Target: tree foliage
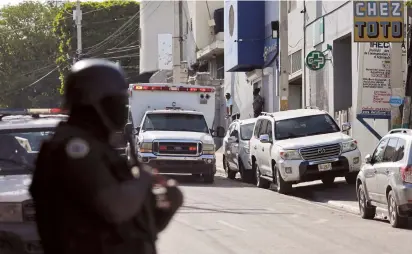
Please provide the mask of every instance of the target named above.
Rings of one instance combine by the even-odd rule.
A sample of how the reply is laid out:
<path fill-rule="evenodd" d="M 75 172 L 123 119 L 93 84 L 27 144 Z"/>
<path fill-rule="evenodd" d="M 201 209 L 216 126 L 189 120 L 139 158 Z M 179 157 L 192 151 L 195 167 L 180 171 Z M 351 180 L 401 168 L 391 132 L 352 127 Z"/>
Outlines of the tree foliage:
<path fill-rule="evenodd" d="M 81 2 L 82 16 L 82 54 L 80 54 L 80 59 L 89 58 L 105 58 L 114 61 L 119 62 L 126 71 L 130 81 L 138 74 L 139 54 L 139 3 L 135 1 L 119 1 L 91 2 Z M 53 30 L 59 40 L 58 54 L 56 62 L 59 66 L 61 85 L 61 93 L 64 86 L 64 77 L 73 62 L 73 58 L 76 58 L 77 40 L 76 26 L 73 20 L 73 11 L 76 7 L 76 3 L 70 2 L 64 5 L 56 16 L 53 25 Z"/>
<path fill-rule="evenodd" d="M 60 96 L 57 89 L 59 85 L 58 74 L 57 69 L 53 74 L 52 70 L 56 68 L 55 60 L 56 56 L 57 42 L 55 35 L 52 32 L 52 23 L 58 11 L 56 6 L 48 4 L 31 1 L 27 1 L 16 5 L 9 5 L 1 8 L 0 33 L 0 106 L 5 107 L 46 107 L 58 105 Z M 49 73 L 51 73 L 36 83 L 34 82 Z"/>

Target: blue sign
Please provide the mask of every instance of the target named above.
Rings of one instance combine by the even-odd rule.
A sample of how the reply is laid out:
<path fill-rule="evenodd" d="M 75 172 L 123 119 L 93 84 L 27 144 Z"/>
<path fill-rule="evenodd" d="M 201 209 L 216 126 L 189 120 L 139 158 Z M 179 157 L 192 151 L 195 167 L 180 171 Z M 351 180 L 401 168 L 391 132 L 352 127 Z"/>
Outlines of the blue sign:
<path fill-rule="evenodd" d="M 263 53 L 264 67 L 266 67 L 272 63 L 275 57 L 277 57 L 278 51 L 278 39 L 274 39 L 270 37 L 265 40 L 265 43 Z"/>
<path fill-rule="evenodd" d="M 399 96 L 392 96 L 389 101 L 390 105 L 394 107 L 398 107 L 402 105 L 403 103 L 403 98 Z"/>

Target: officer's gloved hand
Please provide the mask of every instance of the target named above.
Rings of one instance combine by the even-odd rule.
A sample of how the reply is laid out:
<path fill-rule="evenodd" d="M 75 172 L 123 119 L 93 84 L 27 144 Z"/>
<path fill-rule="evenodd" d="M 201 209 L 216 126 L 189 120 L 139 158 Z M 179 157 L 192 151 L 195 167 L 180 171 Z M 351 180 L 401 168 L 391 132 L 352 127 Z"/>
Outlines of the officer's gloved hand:
<path fill-rule="evenodd" d="M 159 209 L 168 210 L 170 209 L 174 210 L 181 206 L 183 202 L 183 197 L 180 191 L 177 186 L 177 181 L 173 179 L 168 179 L 158 174 L 157 170 L 152 170 L 155 181 L 152 191 L 156 198 L 156 207 Z"/>

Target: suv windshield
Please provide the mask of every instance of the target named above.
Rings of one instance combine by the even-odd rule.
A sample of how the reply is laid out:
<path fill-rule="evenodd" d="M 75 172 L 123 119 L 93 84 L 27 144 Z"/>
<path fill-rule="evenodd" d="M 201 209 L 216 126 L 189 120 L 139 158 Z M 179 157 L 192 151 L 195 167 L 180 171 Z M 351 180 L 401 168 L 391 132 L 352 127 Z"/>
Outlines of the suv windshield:
<path fill-rule="evenodd" d="M 275 134 L 276 140 L 279 140 L 295 138 L 307 136 L 317 135 L 337 132 L 341 131 L 334 121 L 330 116 L 326 114 L 316 115 L 302 117 L 283 120 L 277 121 L 275 123 Z"/>
<path fill-rule="evenodd" d="M 40 149 L 42 142 L 50 138 L 53 134 L 54 128 L 39 129 L 12 130 L 2 130 L 0 133 L 0 175 L 8 175 L 29 174 L 34 167 L 35 160 Z"/>
<path fill-rule="evenodd" d="M 241 125 L 240 127 L 240 131 L 241 139 L 244 140 L 250 140 L 252 136 L 255 123 L 251 123 L 249 124 Z"/>
<path fill-rule="evenodd" d="M 157 113 L 155 114 L 147 114 L 144 122 L 142 130 L 167 131 L 183 131 L 196 132 L 209 133 L 208 127 L 203 115 L 193 114 L 167 113 L 163 114 Z"/>

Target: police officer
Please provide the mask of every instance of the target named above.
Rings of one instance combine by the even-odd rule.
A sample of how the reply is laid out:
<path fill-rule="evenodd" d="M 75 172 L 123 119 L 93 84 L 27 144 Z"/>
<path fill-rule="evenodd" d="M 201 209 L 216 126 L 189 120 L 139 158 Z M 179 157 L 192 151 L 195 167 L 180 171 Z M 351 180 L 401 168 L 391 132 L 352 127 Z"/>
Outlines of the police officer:
<path fill-rule="evenodd" d="M 157 234 L 164 229 L 183 202 L 183 197 L 173 180 L 167 181 L 157 175 L 136 166 L 131 167 L 113 148 L 109 143 L 110 135 L 122 129 L 125 125 L 127 117 L 126 105 L 128 85 L 121 69 L 115 64 L 105 60 L 95 59 L 78 61 L 72 68 L 66 80 L 65 105 L 70 112 L 68 121 L 58 126 L 52 139 L 43 144 L 37 160 L 30 191 L 35 204 L 37 225 L 45 254 L 85 254 L 114 253 L 118 254 L 139 253 L 156 254 L 155 242 Z"/>

